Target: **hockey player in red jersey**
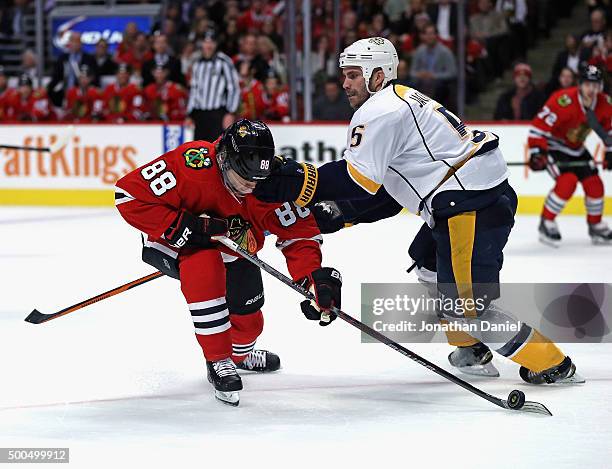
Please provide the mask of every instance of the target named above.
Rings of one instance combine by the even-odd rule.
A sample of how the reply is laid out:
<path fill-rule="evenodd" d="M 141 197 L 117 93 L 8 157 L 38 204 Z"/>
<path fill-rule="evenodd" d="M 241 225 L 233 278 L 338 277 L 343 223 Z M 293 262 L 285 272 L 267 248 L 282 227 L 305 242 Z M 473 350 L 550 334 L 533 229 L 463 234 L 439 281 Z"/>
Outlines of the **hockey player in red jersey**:
<path fill-rule="evenodd" d="M 93 78 L 93 72 L 88 65 L 82 65 L 79 71 L 78 84 L 67 90 L 65 106 L 65 119 L 70 121 L 88 123 L 86 122 L 98 121 L 102 119 L 103 109 L 103 98 L 99 89 L 92 84 Z"/>
<path fill-rule="evenodd" d="M 5 73 L 4 67 L 0 65 L 0 121 L 7 121 L 12 119 L 12 110 L 10 104 L 15 98 L 16 93 L 17 93 L 15 89 L 8 86 L 8 78 Z"/>
<path fill-rule="evenodd" d="M 173 120 L 184 120 L 186 115 L 186 107 L 187 93 L 180 85 L 168 80 L 169 71 L 166 64 L 158 63 L 153 71 L 154 82 L 145 87 L 144 92 L 149 119 L 166 121 Z"/>
<path fill-rule="evenodd" d="M 275 371 L 281 366 L 278 356 L 270 352 L 253 349 L 263 327 L 262 307 L 264 298 L 261 274 L 258 268 L 212 240 L 210 236 L 226 234 L 251 253 L 259 252 L 264 242 L 264 232 L 268 231 L 278 237 L 276 245 L 283 252 L 292 278 L 315 292 L 318 304 L 302 301 L 302 310 L 307 318 L 319 320 L 325 326 L 335 318 L 328 311 L 332 305 L 340 306 L 341 277 L 335 269 L 321 267 L 320 232 L 310 211 L 289 203 L 267 203 L 259 201 L 250 194 L 258 181 L 269 176 L 274 157 L 274 145 L 271 133 L 264 123 L 242 119 L 235 123 L 214 143 L 195 141 L 184 144 L 126 175 L 116 184 L 116 206 L 126 221 L 147 235 L 142 258 L 167 274 L 179 279 L 194 323 L 196 336 L 205 356 L 209 381 L 214 385 L 216 398 L 237 406 L 242 383 L 235 368 L 256 371 Z"/>
<path fill-rule="evenodd" d="M 130 83 L 131 69 L 128 64 L 119 64 L 116 76 L 116 82 L 109 84 L 103 91 L 104 109 L 105 121 L 116 123 L 132 122 L 140 120 L 142 113 L 143 100 L 142 93 L 139 87 L 133 83 Z"/>
<path fill-rule="evenodd" d="M 265 107 L 265 111 L 264 115 L 266 119 L 273 120 L 285 120 L 289 115 L 289 97 L 286 87 L 281 86 L 279 78 L 275 73 L 272 73 L 266 78 L 264 86 L 265 92 L 264 97 Z"/>
<path fill-rule="evenodd" d="M 37 122 L 54 120 L 55 114 L 51 108 L 45 88 L 33 89 L 32 78 L 24 74 L 19 79 L 19 86 L 16 93 L 13 93 L 7 98 L 6 111 L 7 116 L 12 120 Z"/>
<path fill-rule="evenodd" d="M 555 220 L 575 191 L 578 182 L 581 182 L 584 191 L 589 235 L 594 243 L 612 243 L 612 231 L 602 219 L 604 199 L 604 187 L 593 158 L 584 145 L 585 141 L 592 127 L 600 127 L 600 133 L 607 133 L 604 167 L 612 170 L 612 145 L 609 140 L 612 133 L 612 99 L 602 92 L 602 73 L 597 67 L 590 65 L 581 72 L 579 86 L 558 91 L 550 97 L 543 108 L 532 122 L 528 142 L 530 157 L 529 165 L 532 170 L 537 171 L 547 169 L 555 181 L 555 186 L 547 196 L 543 209 L 539 230 L 541 242 L 558 247 L 561 236 Z"/>

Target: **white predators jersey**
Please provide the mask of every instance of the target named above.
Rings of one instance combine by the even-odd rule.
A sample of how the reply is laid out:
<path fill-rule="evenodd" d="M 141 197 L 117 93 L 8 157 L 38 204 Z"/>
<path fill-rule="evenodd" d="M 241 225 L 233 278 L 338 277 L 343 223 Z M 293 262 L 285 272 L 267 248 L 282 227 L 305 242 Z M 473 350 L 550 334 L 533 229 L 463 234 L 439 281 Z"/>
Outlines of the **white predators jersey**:
<path fill-rule="evenodd" d="M 438 103 L 412 88 L 395 84 L 387 87 L 373 95 L 356 111 L 351 120 L 347 138 L 347 148 L 344 154 L 350 178 L 368 192 L 374 195 L 382 184 L 393 198 L 413 213 L 418 214 L 433 228 L 431 200 L 439 192 L 450 190 L 482 190 L 497 186 L 508 177 L 507 165 L 498 147 L 498 138 L 494 134 L 469 129 L 455 116 Z"/>

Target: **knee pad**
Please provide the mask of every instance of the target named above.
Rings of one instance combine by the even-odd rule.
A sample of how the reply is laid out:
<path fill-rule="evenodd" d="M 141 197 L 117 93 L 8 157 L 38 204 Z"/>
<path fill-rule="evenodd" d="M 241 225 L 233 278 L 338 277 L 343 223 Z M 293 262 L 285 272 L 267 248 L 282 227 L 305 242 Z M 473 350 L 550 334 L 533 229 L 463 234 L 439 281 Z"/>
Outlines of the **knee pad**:
<path fill-rule="evenodd" d="M 239 259 L 225 264 L 226 272 L 226 297 L 228 308 L 230 313 L 236 315 L 247 315 L 256 312 L 261 309 L 264 303 L 264 295 L 262 278 L 260 269 L 256 266 L 245 259 Z"/>
<path fill-rule="evenodd" d="M 554 192 L 560 197 L 565 200 L 567 200 L 571 198 L 576 188 L 578 181 L 578 177 L 576 174 L 569 172 L 563 173 L 556 179 L 556 183 L 554 188 Z"/>

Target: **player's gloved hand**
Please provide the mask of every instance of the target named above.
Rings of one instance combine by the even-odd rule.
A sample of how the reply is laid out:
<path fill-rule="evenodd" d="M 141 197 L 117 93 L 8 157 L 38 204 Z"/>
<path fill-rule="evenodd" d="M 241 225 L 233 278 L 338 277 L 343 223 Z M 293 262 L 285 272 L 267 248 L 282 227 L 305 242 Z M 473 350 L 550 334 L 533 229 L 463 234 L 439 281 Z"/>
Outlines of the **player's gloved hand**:
<path fill-rule="evenodd" d="M 342 212 L 337 203 L 330 201 L 322 201 L 313 205 L 310 209 L 322 234 L 327 234 L 336 232 L 345 227 L 345 220 Z"/>
<path fill-rule="evenodd" d="M 331 306 L 341 308 L 341 295 L 342 279 L 340 274 L 335 268 L 324 267 L 314 271 L 299 282 L 305 288 L 307 288 L 315 294 L 316 302 L 309 300 L 305 300 L 300 303 L 301 310 L 307 319 L 312 320 L 318 320 L 320 326 L 326 326 L 336 319 L 336 314 L 330 311 Z"/>
<path fill-rule="evenodd" d="M 608 151 L 610 152 L 606 152 L 604 162 L 604 168 L 608 170 L 612 170 L 612 151 Z"/>
<path fill-rule="evenodd" d="M 272 173 L 265 180 L 259 181 L 253 192 L 256 198 L 265 202 L 285 202 L 298 201 L 302 192 L 306 175 L 306 164 L 297 162 L 293 159 L 281 157 L 276 157 L 273 164 Z M 316 173 L 315 167 L 309 164 L 309 168 Z M 316 178 L 312 192 L 316 186 Z"/>
<path fill-rule="evenodd" d="M 548 155 L 546 151 L 540 150 L 541 151 L 531 154 L 529 162 L 529 166 L 531 170 L 536 171 L 541 171 L 546 169 L 548 162 Z"/>
<path fill-rule="evenodd" d="M 166 231 L 164 234 L 165 239 L 174 247 L 181 248 L 187 246 L 202 248 L 209 248 L 216 247 L 210 236 L 225 235 L 228 230 L 228 225 L 225 219 L 209 217 L 206 215 L 197 216 L 187 211 L 181 211 L 170 227 Z"/>

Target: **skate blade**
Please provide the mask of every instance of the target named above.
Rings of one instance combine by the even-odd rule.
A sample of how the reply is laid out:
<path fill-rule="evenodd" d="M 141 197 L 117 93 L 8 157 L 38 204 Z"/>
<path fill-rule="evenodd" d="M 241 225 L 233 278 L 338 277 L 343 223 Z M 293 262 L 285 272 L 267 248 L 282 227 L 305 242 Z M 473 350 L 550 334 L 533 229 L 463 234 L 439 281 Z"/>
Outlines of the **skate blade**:
<path fill-rule="evenodd" d="M 499 377 L 500 375 L 499 371 L 496 368 L 490 361 L 489 363 L 482 365 L 467 366 L 461 367 L 457 367 L 459 371 L 465 374 L 475 376 L 495 377 Z"/>
<path fill-rule="evenodd" d="M 225 404 L 235 407 L 239 406 L 239 392 L 236 391 L 226 392 L 215 390 L 215 398 Z"/>
<path fill-rule="evenodd" d="M 553 383 L 552 384 L 560 385 L 569 384 L 582 384 L 586 383 L 586 379 L 577 373 L 575 371 L 572 376 L 564 378 Z"/>
<path fill-rule="evenodd" d="M 608 245 L 612 244 L 612 240 L 604 239 L 606 238 L 596 237 L 591 237 L 591 241 L 593 245 Z"/>
<path fill-rule="evenodd" d="M 548 238 L 543 235 L 539 234 L 539 241 L 544 244 L 551 247 L 555 248 L 559 248 L 560 246 L 560 240 L 556 241 Z"/>

